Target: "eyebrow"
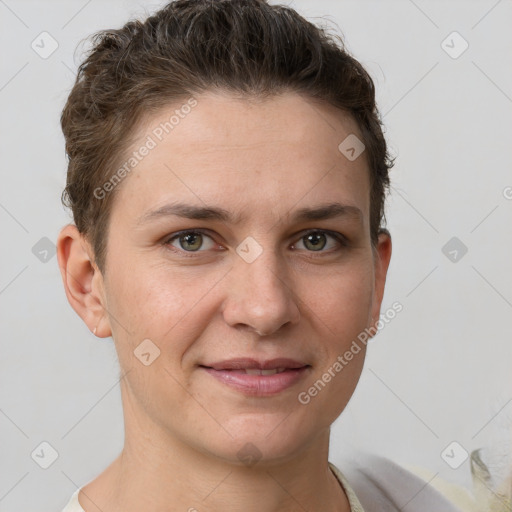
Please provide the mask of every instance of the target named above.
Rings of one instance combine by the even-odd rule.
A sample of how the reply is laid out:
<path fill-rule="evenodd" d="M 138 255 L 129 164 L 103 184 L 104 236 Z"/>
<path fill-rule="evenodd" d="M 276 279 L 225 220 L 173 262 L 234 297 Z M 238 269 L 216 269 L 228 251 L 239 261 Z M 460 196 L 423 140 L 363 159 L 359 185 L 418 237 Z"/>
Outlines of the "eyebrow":
<path fill-rule="evenodd" d="M 226 223 L 237 224 L 242 220 L 240 215 L 234 216 L 228 211 L 220 207 L 197 206 L 178 202 L 165 205 L 153 210 L 148 211 L 137 220 L 137 225 L 143 225 L 159 219 L 174 216 L 196 220 L 216 220 Z M 341 217 L 352 218 L 362 223 L 363 218 L 363 213 L 358 207 L 335 202 L 314 207 L 307 207 L 296 210 L 292 216 L 292 220 L 297 222 L 326 220 Z"/>

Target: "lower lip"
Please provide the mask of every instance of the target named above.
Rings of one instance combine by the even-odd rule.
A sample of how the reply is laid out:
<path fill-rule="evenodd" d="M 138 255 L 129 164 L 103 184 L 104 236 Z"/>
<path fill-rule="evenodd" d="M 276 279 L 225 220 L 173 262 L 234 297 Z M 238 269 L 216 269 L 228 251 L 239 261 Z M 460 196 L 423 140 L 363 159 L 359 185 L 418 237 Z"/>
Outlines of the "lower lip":
<path fill-rule="evenodd" d="M 270 375 L 256 375 L 246 374 L 228 370 L 216 370 L 212 368 L 202 367 L 201 368 L 218 380 L 231 387 L 248 395 L 257 396 L 267 396 L 274 395 L 283 391 L 292 386 L 304 378 L 310 367 L 306 366 L 298 369 L 288 369 L 283 372 Z"/>

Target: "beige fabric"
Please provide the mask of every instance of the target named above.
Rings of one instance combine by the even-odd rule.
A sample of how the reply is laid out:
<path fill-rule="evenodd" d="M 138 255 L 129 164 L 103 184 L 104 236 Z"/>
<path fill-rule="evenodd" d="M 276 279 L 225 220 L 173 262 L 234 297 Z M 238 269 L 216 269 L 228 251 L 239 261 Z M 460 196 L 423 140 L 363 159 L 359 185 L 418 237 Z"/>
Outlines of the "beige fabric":
<path fill-rule="evenodd" d="M 350 512 L 365 512 L 355 493 L 340 470 L 333 464 L 329 463 L 331 469 L 344 489 L 350 504 Z"/>
<path fill-rule="evenodd" d="M 78 499 L 78 493 L 80 492 L 81 488 L 79 488 L 74 492 L 65 508 L 64 508 L 62 512 L 84 512 L 83 508 L 80 505 Z"/>
<path fill-rule="evenodd" d="M 508 482 L 503 482 L 501 487 L 497 486 L 495 490 L 483 484 L 484 482 L 474 478 L 472 490 L 445 480 L 440 478 L 433 472 L 427 468 L 416 466 L 407 466 L 408 470 L 417 475 L 424 480 L 430 482 L 430 486 L 437 490 L 453 503 L 459 507 L 462 512 L 512 512 L 512 479 Z M 484 492 L 479 492 L 479 486 L 482 487 Z"/>

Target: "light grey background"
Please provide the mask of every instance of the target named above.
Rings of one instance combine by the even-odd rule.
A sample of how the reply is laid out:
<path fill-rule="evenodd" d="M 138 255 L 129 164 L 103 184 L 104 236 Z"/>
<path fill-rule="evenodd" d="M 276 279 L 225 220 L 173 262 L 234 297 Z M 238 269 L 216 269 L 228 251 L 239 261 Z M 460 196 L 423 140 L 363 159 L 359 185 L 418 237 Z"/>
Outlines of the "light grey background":
<path fill-rule="evenodd" d="M 351 402 L 333 427 L 331 459 L 335 463 L 354 448 L 385 455 L 400 463 L 428 468 L 440 478 L 470 486 L 469 461 L 452 470 L 440 454 L 454 440 L 469 452 L 480 447 L 501 447 L 512 430 L 512 393 L 510 376 L 512 287 L 511 254 L 512 181 L 510 148 L 512 137 L 511 1 L 507 0 L 451 1 L 404 0 L 386 1 L 297 0 L 288 4 L 316 23 L 321 15 L 339 25 L 349 48 L 374 78 L 392 152 L 397 155 L 386 217 L 394 245 L 383 311 L 399 300 L 404 310 L 371 342 L 362 378 Z M 0 145 L 1 162 L 0 217 L 2 240 L 0 283 L 1 338 L 0 443 L 0 512 L 61 510 L 74 490 L 100 473 L 118 454 L 124 442 L 117 359 L 111 338 L 104 340 L 94 337 L 70 307 L 65 296 L 55 255 L 43 263 L 31 250 L 44 237 L 55 243 L 59 229 L 71 219 L 59 203 L 67 168 L 59 119 L 81 55 L 73 53 L 80 40 L 98 29 L 119 27 L 132 16 L 154 11 L 162 3 L 134 1 L 65 0 L 28 1 L 0 0 L 0 109 L 2 113 Z M 60 455 L 48 469 L 42 469 L 30 456 L 46 440 Z M 56 51 L 44 60 L 30 46 L 45 30 L 59 43 Z M 470 45 L 457 59 L 447 54 L 441 43 L 456 30 Z M 441 250 L 455 236 L 469 249 L 454 263 Z M 463 41 L 452 36 L 445 44 L 452 53 L 461 50 Z"/>

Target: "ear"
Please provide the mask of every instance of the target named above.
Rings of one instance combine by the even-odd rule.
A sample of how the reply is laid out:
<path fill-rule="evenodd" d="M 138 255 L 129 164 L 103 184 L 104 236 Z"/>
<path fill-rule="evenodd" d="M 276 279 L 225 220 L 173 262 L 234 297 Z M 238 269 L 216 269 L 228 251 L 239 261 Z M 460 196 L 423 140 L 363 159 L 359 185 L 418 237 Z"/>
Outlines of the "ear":
<path fill-rule="evenodd" d="M 75 225 L 69 224 L 60 231 L 57 241 L 57 256 L 66 295 L 71 306 L 82 319 L 91 331 L 96 330 L 95 335 L 99 337 L 107 337 L 112 335 L 105 304 L 104 284 L 102 275 L 94 261 L 92 248 L 89 243 L 78 230 Z"/>
<path fill-rule="evenodd" d="M 391 257 L 392 249 L 391 235 L 387 229 L 381 228 L 379 231 L 377 247 L 374 250 L 374 274 L 375 278 L 373 299 L 371 317 L 372 315 L 371 326 L 377 329 L 376 325 L 379 320 L 382 301 L 384 293 L 386 278 Z"/>

